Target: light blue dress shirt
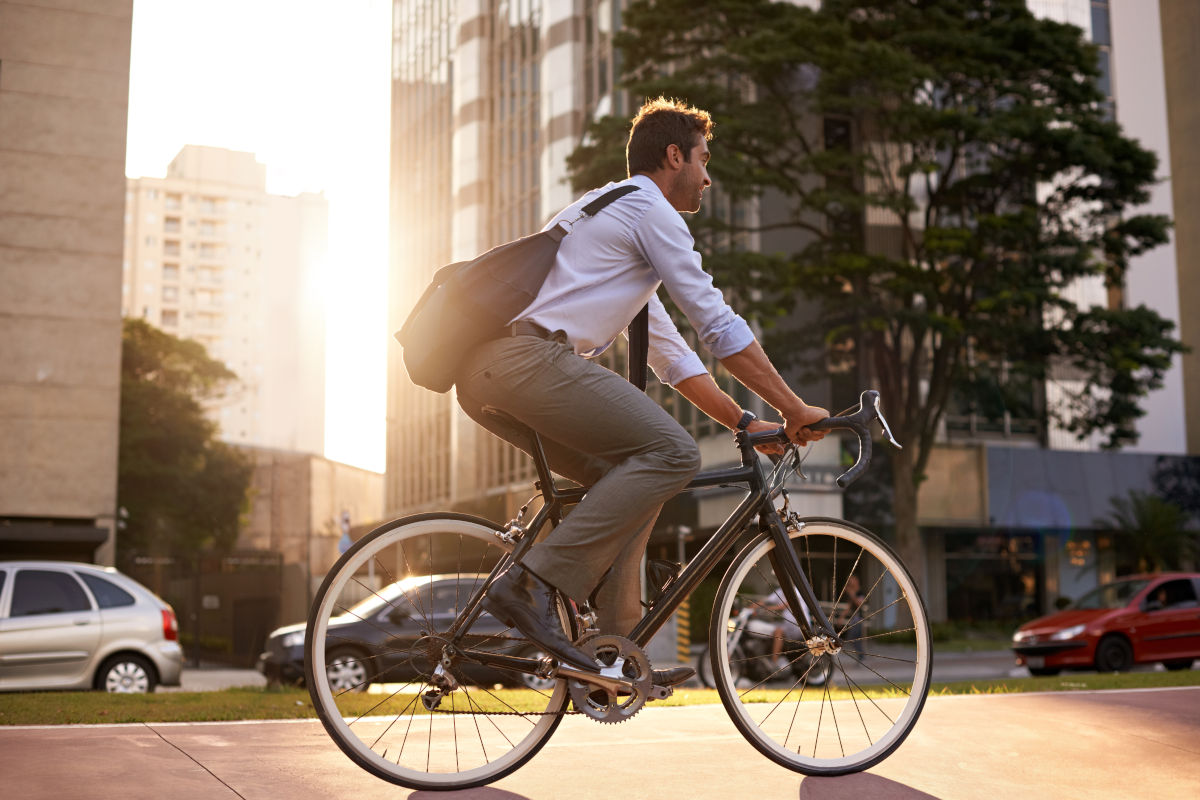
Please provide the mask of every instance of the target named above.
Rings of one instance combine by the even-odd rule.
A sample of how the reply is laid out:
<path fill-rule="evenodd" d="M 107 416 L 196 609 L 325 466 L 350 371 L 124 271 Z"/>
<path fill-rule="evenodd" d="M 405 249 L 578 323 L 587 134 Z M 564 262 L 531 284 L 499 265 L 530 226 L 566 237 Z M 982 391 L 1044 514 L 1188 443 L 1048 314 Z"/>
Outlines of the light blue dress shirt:
<path fill-rule="evenodd" d="M 718 359 L 740 352 L 755 340 L 747 323 L 730 308 L 703 268 L 691 234 L 679 212 L 672 207 L 656 184 L 643 174 L 631 178 L 589 192 L 554 217 L 546 227 L 578 218 L 582 206 L 615 187 L 633 183 L 640 189 L 614 201 L 595 216 L 577 221 L 560 245 L 555 263 L 535 299 L 516 319 L 532 321 L 551 331 L 563 330 L 577 354 L 588 359 L 602 354 L 629 325 L 639 310 L 650 302 L 648 364 L 662 382 L 673 386 L 690 377 L 707 373 L 705 365 L 682 337 L 655 293 L 662 284 L 698 334 L 700 342 Z"/>

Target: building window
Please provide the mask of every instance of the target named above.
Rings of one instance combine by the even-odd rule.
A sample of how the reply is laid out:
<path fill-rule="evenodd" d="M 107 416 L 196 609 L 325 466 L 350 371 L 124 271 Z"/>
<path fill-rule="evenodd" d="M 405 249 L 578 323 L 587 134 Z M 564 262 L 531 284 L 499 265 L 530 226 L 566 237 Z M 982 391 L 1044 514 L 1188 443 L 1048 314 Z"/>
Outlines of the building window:
<path fill-rule="evenodd" d="M 164 264 L 162 270 L 162 277 L 163 281 L 179 281 L 179 264 Z"/>
<path fill-rule="evenodd" d="M 1111 36 L 1108 4 L 1107 0 L 1099 2 L 1093 1 L 1091 7 L 1091 38 L 1094 43 L 1100 45 L 1111 45 Z"/>
<path fill-rule="evenodd" d="M 177 310 L 163 310 L 161 313 L 161 323 L 164 328 L 169 327 L 173 328 L 178 327 L 179 321 L 179 315 Z"/>
<path fill-rule="evenodd" d="M 162 300 L 164 304 L 175 304 L 178 302 L 179 292 L 178 287 L 172 286 L 164 286 L 162 289 Z"/>
<path fill-rule="evenodd" d="M 1097 88 L 1107 97 L 1112 97 L 1111 75 L 1110 52 L 1105 48 L 1101 48 L 1098 54 L 1099 60 L 1099 76 L 1097 80 Z"/>

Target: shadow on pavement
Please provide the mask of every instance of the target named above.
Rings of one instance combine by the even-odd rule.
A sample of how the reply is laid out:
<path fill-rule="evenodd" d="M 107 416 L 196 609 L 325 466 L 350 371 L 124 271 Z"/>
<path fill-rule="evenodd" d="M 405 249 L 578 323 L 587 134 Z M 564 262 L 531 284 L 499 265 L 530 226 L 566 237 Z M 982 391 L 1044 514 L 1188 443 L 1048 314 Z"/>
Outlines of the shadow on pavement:
<path fill-rule="evenodd" d="M 801 781 L 799 795 L 800 800 L 860 800 L 867 797 L 877 800 L 939 800 L 935 796 L 912 788 L 901 783 L 868 773 L 860 773 L 851 775 L 836 777 L 806 777 Z"/>
<path fill-rule="evenodd" d="M 454 800 L 460 798 L 474 800 L 529 800 L 528 796 L 487 786 L 470 789 L 451 791 L 417 791 L 408 796 L 409 800 Z"/>

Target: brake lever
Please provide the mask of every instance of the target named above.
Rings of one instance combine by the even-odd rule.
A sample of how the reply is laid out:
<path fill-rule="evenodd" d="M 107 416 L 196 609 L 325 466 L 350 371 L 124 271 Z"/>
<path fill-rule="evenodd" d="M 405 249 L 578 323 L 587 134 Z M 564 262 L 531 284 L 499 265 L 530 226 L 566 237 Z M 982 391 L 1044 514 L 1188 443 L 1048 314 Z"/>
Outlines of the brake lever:
<path fill-rule="evenodd" d="M 903 446 L 897 441 L 890 428 L 882 412 L 880 405 L 880 397 L 876 394 L 873 405 L 876 417 L 881 424 L 883 435 L 886 441 L 898 449 L 903 449 Z"/>

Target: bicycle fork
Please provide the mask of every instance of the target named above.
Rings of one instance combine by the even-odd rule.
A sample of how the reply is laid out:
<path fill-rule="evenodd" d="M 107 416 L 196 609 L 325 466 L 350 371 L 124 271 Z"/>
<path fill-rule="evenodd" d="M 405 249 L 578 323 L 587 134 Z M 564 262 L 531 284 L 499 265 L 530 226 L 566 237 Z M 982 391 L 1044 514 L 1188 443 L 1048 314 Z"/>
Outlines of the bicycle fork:
<path fill-rule="evenodd" d="M 841 650 L 843 643 L 837 631 L 823 610 L 792 546 L 788 531 L 776 510 L 770 506 L 759 515 L 759 529 L 768 531 L 775 545 L 769 554 L 769 559 L 789 608 L 813 654 L 835 653 Z M 809 614 L 804 613 L 805 608 L 809 609 Z"/>

